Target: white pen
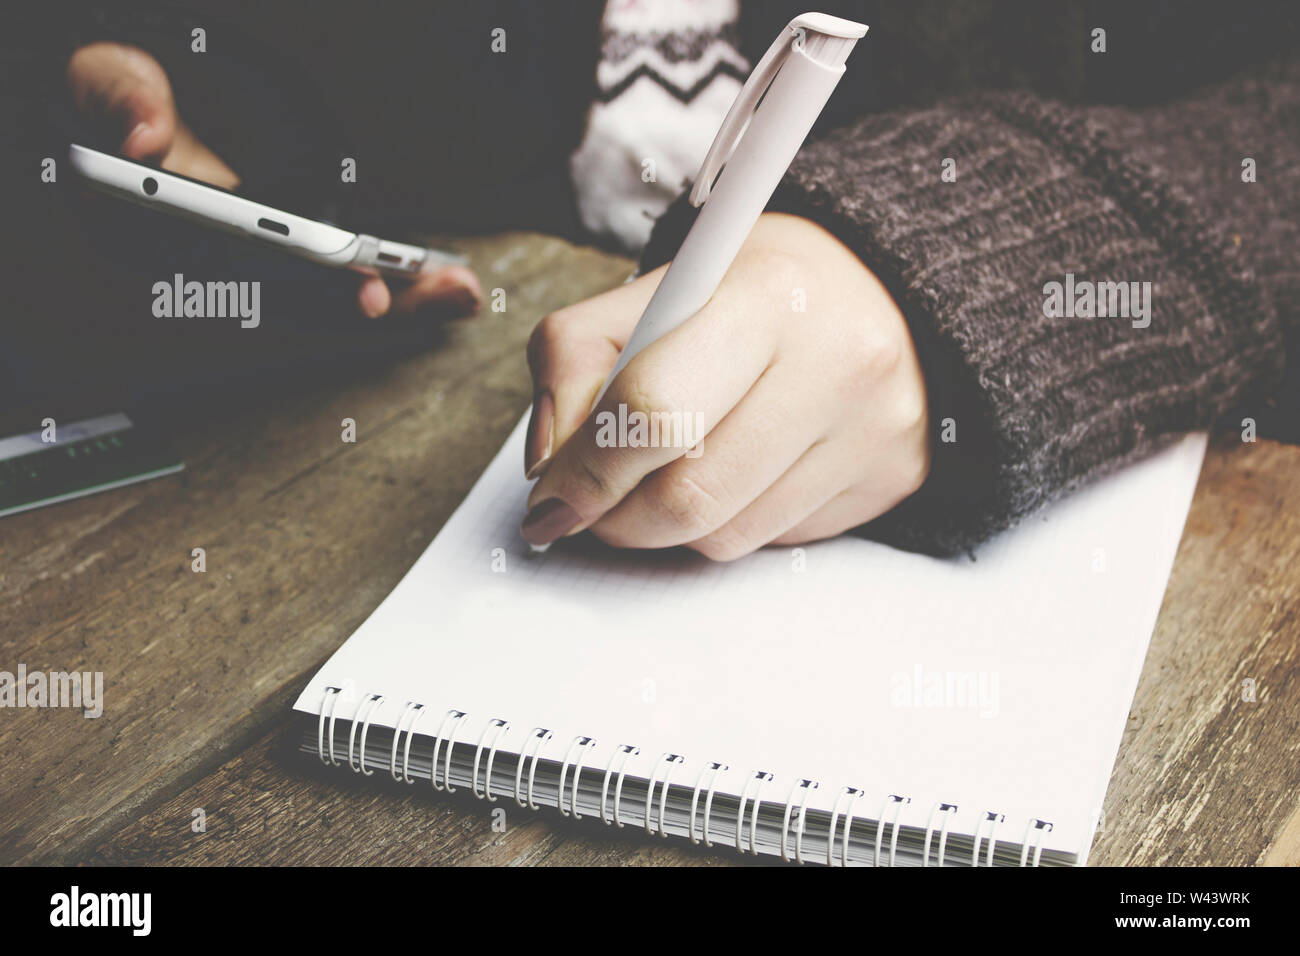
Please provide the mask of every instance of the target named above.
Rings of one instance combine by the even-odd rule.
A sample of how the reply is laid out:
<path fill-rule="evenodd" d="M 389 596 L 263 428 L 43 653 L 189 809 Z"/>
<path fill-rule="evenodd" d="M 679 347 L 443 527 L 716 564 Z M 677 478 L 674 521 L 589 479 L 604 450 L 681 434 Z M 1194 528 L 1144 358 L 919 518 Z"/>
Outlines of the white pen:
<path fill-rule="evenodd" d="M 689 202 L 702 208 L 597 397 L 598 402 L 618 373 L 646 346 L 675 329 L 700 310 L 714 294 L 844 72 L 845 59 L 868 28 L 862 24 L 820 13 L 808 13 L 792 19 L 754 68 L 723 121 L 692 188 Z"/>
<path fill-rule="evenodd" d="M 696 314 L 712 297 L 843 74 L 846 58 L 868 28 L 858 23 L 820 13 L 808 13 L 791 21 L 756 65 L 724 119 L 693 186 L 689 200 L 701 210 L 592 405 L 599 402 L 616 376 L 640 351 Z M 544 552 L 550 545 L 530 543 L 533 552 Z M 536 510 L 525 521 L 535 520 Z"/>

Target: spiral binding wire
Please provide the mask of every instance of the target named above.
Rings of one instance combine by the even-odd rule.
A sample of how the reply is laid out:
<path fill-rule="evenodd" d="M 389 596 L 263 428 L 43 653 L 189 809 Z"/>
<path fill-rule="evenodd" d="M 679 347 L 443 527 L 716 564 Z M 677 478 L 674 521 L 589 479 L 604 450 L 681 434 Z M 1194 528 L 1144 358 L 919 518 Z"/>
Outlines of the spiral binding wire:
<path fill-rule="evenodd" d="M 1051 832 L 1053 826 L 1050 822 L 1034 819 L 1027 823 L 1024 837 L 1021 844 L 1020 866 L 1025 867 L 1030 845 L 1031 833 L 1037 834 L 1034 850 L 1033 866 L 1038 867 L 1043 847 L 1042 842 L 1047 833 Z"/>
<path fill-rule="evenodd" d="M 656 761 L 648 778 L 643 822 L 646 833 L 667 837 L 667 804 L 673 768 L 688 762 L 683 755 L 665 752 Z M 712 847 L 710 819 L 718 775 L 731 769 L 727 764 L 709 760 L 695 778 L 686 830 L 692 843 Z M 562 815 L 581 820 L 578 810 L 579 783 L 586 759 L 596 746 L 596 739 L 580 734 L 572 740 L 561 763 L 555 803 Z M 839 791 L 830 809 L 825 864 L 834 865 L 838 828 L 839 864 L 847 868 L 856 805 L 866 791 L 847 785 Z M 808 794 L 820 784 L 806 777 L 793 780 L 784 805 L 779 850 L 782 861 L 790 861 L 789 838 L 794 826 L 794 862 L 804 864 L 803 845 Z M 457 792 L 451 784 L 451 765 L 458 732 L 470 715 L 452 708 L 446 712 L 434 736 L 430 762 L 430 783 L 436 791 Z M 623 827 L 621 800 L 628 761 L 641 753 L 639 746 L 618 744 L 605 767 L 598 814 L 603 823 Z M 511 727 L 507 720 L 492 717 L 478 739 L 471 772 L 471 790 L 476 798 L 496 802 L 492 787 L 493 764 L 501 740 Z M 534 726 L 520 750 L 515 770 L 514 798 L 519 806 L 539 811 L 534 795 L 537 765 L 544 747 L 554 737 L 553 730 Z M 390 749 L 389 772 L 393 779 L 410 784 L 410 752 L 417 726 L 429 710 L 424 704 L 407 700 L 395 724 Z M 745 817 L 749 810 L 748 852 L 758 855 L 757 835 L 763 788 L 774 780 L 773 773 L 757 769 L 747 780 L 739 796 L 735 832 L 735 849 L 745 853 Z M 375 771 L 366 767 L 366 743 L 373 716 L 387 698 L 374 693 L 365 695 L 349 720 L 347 762 L 352 771 L 371 777 Z M 876 817 L 872 865 L 880 866 L 885 831 L 889 828 L 888 867 L 896 863 L 902 809 L 912 798 L 891 793 L 884 800 Z M 323 764 L 337 766 L 342 762 L 335 753 L 337 710 L 345 687 L 327 686 L 323 691 L 317 723 L 317 754 Z M 954 804 L 936 802 L 931 810 L 924 835 L 921 866 L 929 866 L 937 819 L 938 839 L 935 866 L 944 866 L 949 827 L 959 808 Z M 1006 816 L 987 810 L 974 831 L 970 866 L 979 867 L 981 846 L 986 846 L 984 866 L 993 866 L 999 830 Z M 1051 821 L 1029 819 L 1020 846 L 1020 866 L 1039 866 L 1047 834 L 1054 830 Z M 701 791 L 704 795 L 702 822 L 698 837 L 696 827 Z M 480 789 L 479 771 L 485 746 L 488 752 Z M 614 780 L 612 814 L 609 805 L 610 780 Z M 442 757 L 442 783 L 438 783 L 438 761 Z M 523 777 L 525 762 L 529 765 L 526 790 Z M 564 807 L 566 782 L 569 786 L 568 808 Z M 658 819 L 653 819 L 658 788 Z M 402 751 L 400 772 L 396 754 Z"/>
<path fill-rule="evenodd" d="M 349 766 L 367 776 L 373 775 L 373 771 L 366 768 L 365 763 L 365 744 L 373 711 L 384 699 L 383 695 L 371 694 L 366 699 L 353 721 L 349 735 L 348 756 L 348 762 Z M 366 716 L 362 725 L 360 741 L 360 753 L 359 766 L 353 768 L 353 745 L 356 732 L 356 719 L 360 718 L 363 712 Z"/>
<path fill-rule="evenodd" d="M 756 835 L 759 811 L 761 804 L 761 792 L 764 785 L 774 779 L 773 774 L 758 769 L 752 776 L 742 791 L 737 817 L 736 834 L 736 847 L 738 851 L 743 852 L 742 846 L 744 815 L 751 786 L 754 786 L 753 807 L 750 829 L 750 854 L 757 856 Z"/>
<path fill-rule="evenodd" d="M 640 749 L 632 745 L 620 744 L 611 756 L 606 768 L 602 788 L 600 814 L 602 821 L 607 825 L 613 824 L 620 828 L 624 826 L 620 818 L 620 802 L 626 764 L 630 757 L 639 755 Z M 612 817 L 607 816 L 606 809 L 610 778 L 617 758 L 619 762 L 618 780 L 616 784 Z"/>
<path fill-rule="evenodd" d="M 334 737 L 335 715 L 337 700 L 341 693 L 341 688 L 335 687 L 325 688 L 320 711 L 318 727 L 318 752 L 322 763 L 337 766 L 338 762 L 334 756 Z M 328 758 L 325 753 L 324 746 L 327 703 L 329 712 L 329 736 L 330 744 Z"/>
<path fill-rule="evenodd" d="M 665 826 L 667 796 L 669 791 L 669 780 L 674 764 L 685 764 L 685 758 L 679 755 L 665 752 L 660 758 L 650 776 L 646 802 L 645 827 L 647 833 L 652 833 L 651 818 L 655 785 L 659 766 L 665 767 L 660 799 L 659 812 L 659 832 L 662 837 L 668 836 Z"/>
<path fill-rule="evenodd" d="M 922 856 L 922 867 L 929 866 L 930 849 L 934 827 L 934 822 L 936 815 L 943 814 L 938 847 L 937 866 L 942 867 L 944 863 L 948 825 L 958 809 L 955 805 L 939 802 L 932 809 L 927 825 Z"/>
<path fill-rule="evenodd" d="M 595 747 L 595 740 L 590 737 L 580 735 L 573 740 L 562 764 L 557 793 L 557 807 L 562 815 L 569 816 L 576 820 L 581 819 L 577 806 L 577 800 L 580 776 L 585 756 L 587 752 Z M 569 764 L 573 758 L 575 749 L 578 753 L 578 758 L 575 764 L 570 803 L 570 809 L 566 811 L 563 805 L 563 795 L 567 769 Z"/>
<path fill-rule="evenodd" d="M 840 811 L 840 803 L 847 796 L 847 805 L 844 812 L 845 818 L 842 841 L 841 860 L 841 867 L 848 867 L 848 854 L 851 829 L 854 817 L 853 808 L 857 800 L 863 796 L 863 791 L 850 786 L 845 786 L 837 797 L 832 809 L 828 831 L 827 854 L 826 864 L 832 867 L 835 838 L 835 830 Z"/>
<path fill-rule="evenodd" d="M 701 841 L 695 835 L 695 820 L 701 786 L 706 773 L 710 774 L 703 815 L 703 842 L 706 847 L 711 847 L 713 843 L 709 839 L 709 822 L 714 793 L 714 786 L 718 772 L 729 771 L 729 766 L 714 762 L 708 762 L 697 777 L 692 799 L 688 830 L 688 834 L 692 843 L 697 844 Z"/>
<path fill-rule="evenodd" d="M 890 868 L 894 865 L 899 834 L 898 820 L 901 813 L 902 806 L 911 802 L 910 797 L 906 797 L 890 794 L 882 804 L 881 810 L 877 817 L 877 824 L 875 845 L 873 859 L 873 866 L 879 866 L 881 851 L 881 843 L 885 821 L 885 809 L 892 803 L 894 807 L 894 814 L 891 822 L 892 828 L 892 836 L 890 846 Z"/>
<path fill-rule="evenodd" d="M 411 742 L 414 735 L 414 728 L 424 712 L 424 705 L 408 700 L 399 718 L 394 731 L 390 755 L 390 774 L 394 780 L 399 780 L 408 784 L 414 784 L 414 779 L 409 776 L 409 759 Z M 407 740 L 403 750 L 402 772 L 398 774 L 396 764 L 397 752 L 402 736 L 404 723 L 408 714 L 413 715 L 410 724 L 406 729 Z"/>
<path fill-rule="evenodd" d="M 431 759 L 431 767 L 430 780 L 433 789 L 440 791 L 444 789 L 450 793 L 455 792 L 455 788 L 450 785 L 450 767 L 456 732 L 467 718 L 468 714 L 454 709 L 447 712 L 435 736 Z M 448 740 L 444 766 L 444 785 L 440 787 L 437 781 L 437 762 L 444 732 L 447 732 Z M 448 731 L 448 724 L 452 724 L 450 731 Z M 530 794 L 531 792 L 531 777 L 530 779 Z"/>
<path fill-rule="evenodd" d="M 985 822 L 990 824 L 989 831 L 986 866 L 993 866 L 997 829 L 1005 819 L 1004 815 L 989 810 L 976 827 L 972 849 L 971 866 L 976 868 L 979 864 L 978 862 L 981 837 Z"/>
<path fill-rule="evenodd" d="M 475 796 L 481 799 L 485 798 L 490 802 L 495 802 L 497 798 L 491 794 L 491 775 L 498 742 L 503 734 L 509 729 L 509 723 L 499 718 L 493 718 L 485 728 L 476 749 L 472 774 L 472 790 Z M 485 784 L 484 794 L 480 794 L 478 790 L 478 770 L 484 744 L 488 734 L 495 731 L 489 751 L 484 780 Z"/>
<path fill-rule="evenodd" d="M 780 855 L 783 862 L 789 862 L 789 857 L 787 851 L 787 838 L 789 830 L 796 790 L 801 792 L 798 810 L 798 829 L 795 846 L 795 858 L 797 863 L 803 863 L 802 852 L 802 842 L 804 830 L 804 807 L 810 790 L 819 788 L 819 783 L 808 779 L 800 779 L 792 783 L 786 802 L 782 826 Z"/>
<path fill-rule="evenodd" d="M 533 792 L 537 762 L 543 745 L 553 737 L 553 732 L 547 728 L 537 727 L 531 731 L 528 745 L 522 748 L 516 770 L 515 791 L 515 799 L 519 806 L 535 810 L 541 809 L 533 800 Z M 527 795 L 526 799 L 520 796 L 522 769 L 526 758 L 529 744 L 533 747 L 533 753 L 529 771 Z"/>

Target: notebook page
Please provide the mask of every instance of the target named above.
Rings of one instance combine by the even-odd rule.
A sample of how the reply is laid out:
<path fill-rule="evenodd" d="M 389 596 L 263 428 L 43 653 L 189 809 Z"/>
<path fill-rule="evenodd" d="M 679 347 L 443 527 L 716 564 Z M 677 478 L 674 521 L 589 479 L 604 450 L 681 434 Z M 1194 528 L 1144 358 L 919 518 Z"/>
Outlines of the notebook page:
<path fill-rule="evenodd" d="M 820 783 L 807 805 L 827 810 L 846 784 L 866 791 L 857 813 L 873 817 L 890 793 L 910 797 L 901 821 L 924 827 L 938 801 L 958 806 L 948 832 L 971 833 L 989 810 L 1007 816 L 1001 838 L 1018 841 L 1032 819 L 1052 822 L 1045 846 L 1086 856 L 1203 456 L 1206 437 L 1196 434 L 1079 492 L 980 548 L 975 559 L 932 559 L 849 537 L 793 548 L 768 549 L 731 564 L 715 564 L 686 551 L 616 552 L 584 537 L 535 556 L 517 536 L 529 485 L 522 477 L 524 425 L 522 421 L 468 497 L 391 595 L 313 678 L 295 707 L 314 716 L 329 685 L 348 689 L 336 713 L 350 718 L 364 693 L 383 693 L 387 699 L 371 713 L 373 724 L 394 727 L 406 701 L 423 702 L 434 716 L 420 729 L 429 734 L 450 707 L 469 714 L 457 741 L 474 746 L 492 717 L 512 722 L 500 752 L 517 752 L 534 726 L 555 733 L 541 756 L 560 760 L 578 734 L 597 739 L 585 766 L 603 770 L 619 743 L 640 747 L 627 772 L 646 777 L 665 751 L 687 758 L 673 783 L 692 783 L 706 760 L 728 764 L 718 790 L 738 793 L 756 769 L 774 774 L 763 799 L 784 801 L 792 782 L 803 777 Z"/>

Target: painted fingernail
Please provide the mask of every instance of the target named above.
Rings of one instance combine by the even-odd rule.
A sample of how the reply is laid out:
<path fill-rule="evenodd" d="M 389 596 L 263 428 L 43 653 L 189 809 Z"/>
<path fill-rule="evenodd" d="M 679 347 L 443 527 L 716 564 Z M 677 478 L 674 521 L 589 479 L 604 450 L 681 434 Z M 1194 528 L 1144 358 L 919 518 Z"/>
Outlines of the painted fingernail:
<path fill-rule="evenodd" d="M 580 517 L 574 509 L 561 499 L 553 497 L 545 500 L 532 508 L 524 519 L 521 529 L 521 536 L 535 549 L 547 546 L 570 531 L 580 523 Z"/>
<path fill-rule="evenodd" d="M 554 400 L 549 390 L 543 390 L 535 401 L 529 426 L 525 466 L 527 479 L 532 480 L 537 476 L 552 454 L 554 433 Z"/>

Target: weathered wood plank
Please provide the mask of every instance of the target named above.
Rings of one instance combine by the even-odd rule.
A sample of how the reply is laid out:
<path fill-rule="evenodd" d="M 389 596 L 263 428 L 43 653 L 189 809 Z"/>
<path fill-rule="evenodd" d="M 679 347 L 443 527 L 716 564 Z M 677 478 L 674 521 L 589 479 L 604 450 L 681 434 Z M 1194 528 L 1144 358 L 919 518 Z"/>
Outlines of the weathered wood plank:
<path fill-rule="evenodd" d="M 5 519 L 0 547 L 1 660 L 30 667 L 103 671 L 106 683 L 104 716 L 92 721 L 66 710 L 9 710 L 0 726 L 0 748 L 9 760 L 0 790 L 0 861 L 67 861 L 190 780 L 210 771 L 283 714 L 296 688 L 387 594 L 454 508 L 527 406 L 531 390 L 521 347 L 541 314 L 622 281 L 630 261 L 545 237 L 517 235 L 464 243 L 487 288 L 505 288 L 508 309 L 449 327 L 447 346 L 355 381 L 282 397 L 269 409 L 245 401 L 214 409 L 181 444 L 189 467 L 183 475 Z M 340 421 L 347 416 L 357 421 L 356 445 L 340 441 Z M 190 571 L 192 547 L 207 549 L 207 573 Z"/>
<path fill-rule="evenodd" d="M 1207 457 L 1134 704 L 1105 807 L 1105 827 L 1094 842 L 1094 859 L 1099 863 L 1189 865 L 1300 862 L 1294 847 L 1271 858 L 1268 851 L 1284 832 L 1300 791 L 1300 449 L 1267 442 L 1245 445 L 1227 438 L 1215 441 Z M 1243 680 L 1255 680 L 1256 701 L 1243 701 Z"/>
<path fill-rule="evenodd" d="M 1265 855 L 1259 862 L 1266 866 L 1300 866 L 1300 806 L 1292 815 L 1280 834 L 1275 839 Z"/>

